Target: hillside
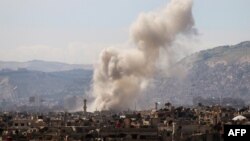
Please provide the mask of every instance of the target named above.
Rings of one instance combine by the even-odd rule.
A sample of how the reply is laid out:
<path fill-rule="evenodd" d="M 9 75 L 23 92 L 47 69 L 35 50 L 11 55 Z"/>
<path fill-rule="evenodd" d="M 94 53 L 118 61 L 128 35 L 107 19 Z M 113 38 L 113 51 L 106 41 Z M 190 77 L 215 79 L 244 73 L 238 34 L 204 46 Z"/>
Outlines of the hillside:
<path fill-rule="evenodd" d="M 38 105 L 42 105 L 41 101 L 46 105 L 63 105 L 64 101 L 68 98 L 75 97 L 82 97 L 87 90 L 88 90 L 90 86 L 90 82 L 92 78 L 92 70 L 87 70 L 80 69 L 76 70 L 65 71 L 55 72 L 45 72 L 24 70 L 8 71 L 0 71 L 0 105 L 4 102 L 11 103 L 18 106 L 24 105 L 28 105 L 32 102 Z M 30 101 L 30 97 L 34 99 L 33 101 Z"/>
<path fill-rule="evenodd" d="M 159 71 L 155 77 L 152 80 L 137 104 L 138 108 L 142 107 L 147 108 L 152 107 L 157 100 L 162 103 L 171 102 L 175 105 L 192 105 L 201 102 L 207 105 L 216 104 L 222 104 L 232 106 L 241 106 L 245 104 L 250 104 L 250 42 L 248 41 L 236 45 L 228 46 L 222 46 L 211 49 L 198 52 L 181 60 L 169 71 L 167 73 Z M 55 106 L 59 106 L 59 108 L 69 110 L 81 106 L 82 98 L 85 93 L 89 90 L 91 83 L 93 71 L 92 67 L 88 66 L 84 70 L 84 65 L 71 65 L 53 62 L 35 61 L 29 61 L 30 65 L 24 65 L 25 63 L 16 63 L 1 62 L 0 81 L 0 107 L 8 106 L 5 102 L 10 103 L 9 107 L 12 107 L 26 105 L 36 106 L 43 105 L 51 107 Z"/>
<path fill-rule="evenodd" d="M 159 101 L 163 103 L 169 101 L 177 105 L 188 105 L 197 104 L 198 102 L 202 102 L 208 105 L 215 104 L 221 104 L 235 106 L 241 106 L 245 103 L 250 105 L 250 42 L 246 41 L 236 45 L 228 46 L 222 46 L 207 50 L 196 53 L 190 56 L 185 58 L 176 64 L 172 69 L 170 75 L 163 76 L 161 72 L 154 78 L 150 86 L 146 91 L 146 99 L 153 99 L 153 101 Z M 142 105 L 144 105 L 142 101 Z"/>

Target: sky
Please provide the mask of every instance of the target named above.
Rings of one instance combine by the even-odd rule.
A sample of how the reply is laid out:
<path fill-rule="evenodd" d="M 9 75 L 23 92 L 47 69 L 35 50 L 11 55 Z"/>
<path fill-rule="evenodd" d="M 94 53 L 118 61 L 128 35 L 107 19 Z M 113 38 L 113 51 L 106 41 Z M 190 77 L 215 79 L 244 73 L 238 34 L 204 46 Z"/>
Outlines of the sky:
<path fill-rule="evenodd" d="M 107 0 L 103 1 L 97 0 L 0 0 L 0 61 L 27 61 L 37 59 L 37 60 L 54 61 L 76 64 L 92 64 L 97 62 L 98 56 L 102 49 L 109 47 L 119 47 L 123 48 L 130 45 L 126 44 L 129 40 L 129 27 L 140 13 L 158 9 L 164 7 L 170 0 Z M 195 26 L 198 30 L 198 34 L 195 40 L 190 45 L 190 52 L 197 51 L 221 45 L 231 45 L 236 44 L 242 41 L 250 40 L 250 0 L 194 0 L 193 10 L 193 14 L 195 21 Z"/>

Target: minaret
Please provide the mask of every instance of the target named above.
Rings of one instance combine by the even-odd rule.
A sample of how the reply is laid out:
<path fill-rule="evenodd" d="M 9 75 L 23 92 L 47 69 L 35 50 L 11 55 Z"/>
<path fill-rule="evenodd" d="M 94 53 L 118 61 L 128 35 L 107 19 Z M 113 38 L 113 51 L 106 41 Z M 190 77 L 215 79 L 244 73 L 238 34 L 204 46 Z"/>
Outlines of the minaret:
<path fill-rule="evenodd" d="M 85 99 L 83 100 L 84 104 L 83 109 L 85 114 L 87 111 L 87 104 L 86 106 L 87 100 Z"/>
<path fill-rule="evenodd" d="M 155 109 L 157 112 L 158 108 L 158 102 L 155 102 Z"/>

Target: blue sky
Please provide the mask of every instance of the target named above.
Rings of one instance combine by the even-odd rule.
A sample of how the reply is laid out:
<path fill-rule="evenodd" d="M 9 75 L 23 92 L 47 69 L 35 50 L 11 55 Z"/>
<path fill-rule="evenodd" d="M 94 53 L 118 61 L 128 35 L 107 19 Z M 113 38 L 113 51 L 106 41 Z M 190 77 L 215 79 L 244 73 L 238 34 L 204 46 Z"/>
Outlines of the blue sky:
<path fill-rule="evenodd" d="M 111 46 L 121 46 L 128 41 L 128 31 L 131 24 L 141 12 L 145 12 L 163 7 L 170 0 L 107 0 L 103 1 L 97 0 L 0 0 L 0 60 L 11 61 L 25 61 L 35 59 L 73 63 L 83 63 L 87 64 L 96 62 L 99 53 L 103 48 Z M 194 0 L 193 14 L 199 34 L 197 38 L 197 42 L 190 50 L 194 51 L 225 44 L 235 44 L 241 41 L 250 40 L 250 0 Z"/>

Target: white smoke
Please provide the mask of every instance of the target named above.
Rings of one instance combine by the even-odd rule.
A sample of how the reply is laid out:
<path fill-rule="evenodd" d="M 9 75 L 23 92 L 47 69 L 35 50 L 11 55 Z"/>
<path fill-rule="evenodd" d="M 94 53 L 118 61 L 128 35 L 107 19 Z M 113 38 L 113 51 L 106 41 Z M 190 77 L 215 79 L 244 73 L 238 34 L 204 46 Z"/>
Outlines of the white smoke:
<path fill-rule="evenodd" d="M 171 2 L 164 8 L 160 10 L 152 12 L 140 14 L 137 20 L 132 25 L 130 29 L 130 37 L 138 48 L 123 50 L 119 50 L 111 48 L 108 48 L 102 51 L 98 66 L 95 68 L 93 80 L 93 95 L 95 99 L 91 107 L 93 111 L 94 109 L 102 110 L 124 110 L 133 107 L 139 95 L 144 88 L 147 87 L 147 83 L 154 73 L 156 66 L 155 66 L 159 57 L 160 52 L 160 48 L 169 48 L 178 35 L 190 33 L 194 30 L 194 22 L 192 14 L 192 0 L 171 0 Z M 164 55 L 171 56 L 170 54 L 166 54 Z"/>

